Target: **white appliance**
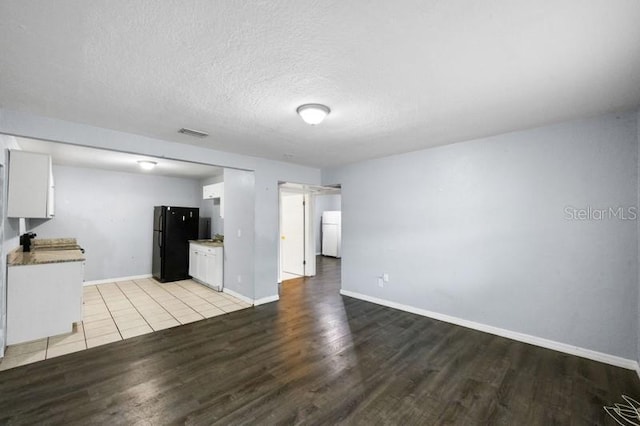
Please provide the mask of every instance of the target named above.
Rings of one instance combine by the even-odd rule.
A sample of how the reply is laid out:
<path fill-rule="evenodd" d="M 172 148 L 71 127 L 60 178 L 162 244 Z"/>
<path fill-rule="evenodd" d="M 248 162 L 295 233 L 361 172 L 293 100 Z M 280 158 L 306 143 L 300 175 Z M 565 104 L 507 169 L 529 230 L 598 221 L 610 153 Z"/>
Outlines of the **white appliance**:
<path fill-rule="evenodd" d="M 341 257 L 341 211 L 324 211 L 322 215 L 322 255 L 326 256 Z"/>

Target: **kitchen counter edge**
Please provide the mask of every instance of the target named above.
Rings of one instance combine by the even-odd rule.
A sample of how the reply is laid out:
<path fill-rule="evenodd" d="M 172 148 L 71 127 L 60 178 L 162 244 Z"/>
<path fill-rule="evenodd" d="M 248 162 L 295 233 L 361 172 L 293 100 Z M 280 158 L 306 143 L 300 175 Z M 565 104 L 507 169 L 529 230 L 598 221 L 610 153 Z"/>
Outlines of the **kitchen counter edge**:
<path fill-rule="evenodd" d="M 215 242 L 208 240 L 189 240 L 189 243 L 203 245 L 203 246 L 212 247 L 223 247 L 225 243 L 221 242 Z"/>

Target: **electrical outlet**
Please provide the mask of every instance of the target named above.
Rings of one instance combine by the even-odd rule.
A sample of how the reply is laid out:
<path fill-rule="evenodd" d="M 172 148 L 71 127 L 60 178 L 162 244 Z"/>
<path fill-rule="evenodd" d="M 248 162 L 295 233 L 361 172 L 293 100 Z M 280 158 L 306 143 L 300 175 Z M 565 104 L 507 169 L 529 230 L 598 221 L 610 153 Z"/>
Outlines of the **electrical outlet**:
<path fill-rule="evenodd" d="M 388 273 L 384 273 L 382 277 L 383 281 L 386 283 L 390 282 L 389 281 L 389 275 Z"/>
<path fill-rule="evenodd" d="M 378 286 L 381 288 L 385 287 L 384 286 L 384 282 L 382 277 L 378 277 Z"/>

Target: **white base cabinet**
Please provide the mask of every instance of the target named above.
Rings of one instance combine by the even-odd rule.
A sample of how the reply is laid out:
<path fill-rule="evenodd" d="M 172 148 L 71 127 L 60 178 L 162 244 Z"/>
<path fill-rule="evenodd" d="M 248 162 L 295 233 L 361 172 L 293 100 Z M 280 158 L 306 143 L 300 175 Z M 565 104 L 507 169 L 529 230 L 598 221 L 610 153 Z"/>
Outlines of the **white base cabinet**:
<path fill-rule="evenodd" d="M 80 261 L 70 262 L 51 263 L 31 265 L 9 266 L 7 274 L 7 344 L 11 345 L 71 332 L 74 323 L 82 321 L 82 300 L 84 268 L 84 262 Z"/>
<path fill-rule="evenodd" d="M 223 247 L 214 247 L 202 244 L 190 242 L 189 274 L 193 279 L 218 291 L 222 291 L 223 287 Z"/>

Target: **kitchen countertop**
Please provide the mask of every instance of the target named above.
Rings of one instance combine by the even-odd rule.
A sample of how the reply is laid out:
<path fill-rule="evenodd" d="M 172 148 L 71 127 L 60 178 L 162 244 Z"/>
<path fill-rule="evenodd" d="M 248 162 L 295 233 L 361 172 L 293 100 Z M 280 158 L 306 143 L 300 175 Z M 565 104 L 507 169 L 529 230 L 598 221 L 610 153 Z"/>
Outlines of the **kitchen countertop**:
<path fill-rule="evenodd" d="M 190 243 L 198 244 L 210 247 L 223 247 L 223 242 L 216 241 L 209 239 L 204 239 L 202 240 L 189 240 Z"/>
<path fill-rule="evenodd" d="M 21 246 L 11 251 L 7 256 L 7 266 L 18 266 L 68 262 L 86 261 L 86 259 L 77 243 L 75 238 L 58 238 L 54 239 L 33 239 L 30 252 L 23 252 Z"/>
<path fill-rule="evenodd" d="M 8 254 L 7 259 L 7 266 L 17 266 L 43 264 L 51 263 L 72 262 L 87 260 L 79 249 L 71 250 L 62 250 L 58 249 L 54 250 L 39 250 L 28 252 L 23 252 L 20 246 Z"/>

